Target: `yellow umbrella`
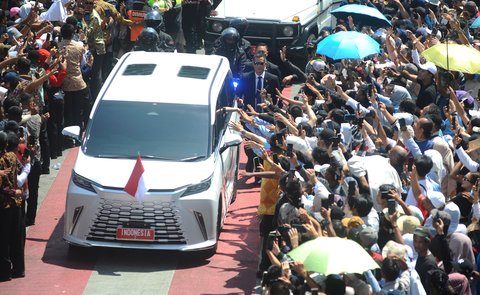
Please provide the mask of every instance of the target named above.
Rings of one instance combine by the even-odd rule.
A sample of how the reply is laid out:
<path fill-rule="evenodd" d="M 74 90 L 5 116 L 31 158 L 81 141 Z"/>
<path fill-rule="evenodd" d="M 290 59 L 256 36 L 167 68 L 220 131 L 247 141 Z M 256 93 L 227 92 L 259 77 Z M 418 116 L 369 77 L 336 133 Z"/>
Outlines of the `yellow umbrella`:
<path fill-rule="evenodd" d="M 480 73 L 480 51 L 477 50 L 469 46 L 456 44 L 437 44 L 422 52 L 422 56 L 427 60 L 442 68 L 452 71 L 457 71 L 465 73 L 475 74 Z"/>

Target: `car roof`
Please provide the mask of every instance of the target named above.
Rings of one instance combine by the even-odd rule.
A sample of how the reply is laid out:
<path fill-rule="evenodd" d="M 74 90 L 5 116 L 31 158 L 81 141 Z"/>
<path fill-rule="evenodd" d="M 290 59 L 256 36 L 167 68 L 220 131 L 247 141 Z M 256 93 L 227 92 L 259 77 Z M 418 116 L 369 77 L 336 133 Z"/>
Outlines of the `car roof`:
<path fill-rule="evenodd" d="M 214 55 L 204 55 L 173 53 L 147 52 L 131 52 L 123 56 L 106 81 L 99 96 L 102 100 L 135 101 L 166 103 L 210 105 L 210 97 L 216 98 L 221 89 L 225 77 L 229 70 L 229 63 L 226 58 Z M 138 74 L 138 68 L 142 73 Z"/>

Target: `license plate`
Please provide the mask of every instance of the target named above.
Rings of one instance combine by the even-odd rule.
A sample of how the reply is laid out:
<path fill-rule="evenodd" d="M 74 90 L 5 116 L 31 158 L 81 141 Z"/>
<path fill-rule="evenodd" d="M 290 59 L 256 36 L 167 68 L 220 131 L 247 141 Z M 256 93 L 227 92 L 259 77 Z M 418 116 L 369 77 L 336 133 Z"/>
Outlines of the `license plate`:
<path fill-rule="evenodd" d="M 119 227 L 121 228 L 117 228 L 116 234 L 116 238 L 119 240 L 144 241 L 154 241 L 155 239 L 155 233 L 154 229 L 134 228 L 123 228 Z"/>

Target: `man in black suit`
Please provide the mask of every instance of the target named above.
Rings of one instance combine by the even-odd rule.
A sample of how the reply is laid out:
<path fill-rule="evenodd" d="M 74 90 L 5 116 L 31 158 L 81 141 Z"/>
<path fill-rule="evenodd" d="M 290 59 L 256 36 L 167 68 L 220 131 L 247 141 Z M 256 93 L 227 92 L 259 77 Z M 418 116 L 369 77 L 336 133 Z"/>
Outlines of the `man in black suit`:
<path fill-rule="evenodd" d="M 282 79 L 282 75 L 279 66 L 275 64 L 270 61 L 267 61 L 266 66 L 266 71 L 277 76 L 280 82 Z M 258 52 L 263 51 L 268 59 L 269 52 L 268 51 L 268 46 L 264 43 L 258 43 L 255 49 L 255 52 Z M 245 72 L 249 72 L 253 70 L 253 62 L 249 62 L 245 64 Z"/>
<path fill-rule="evenodd" d="M 261 112 L 261 108 L 257 105 L 262 103 L 261 92 L 264 88 L 267 93 L 271 95 L 274 104 L 277 104 L 277 97 L 276 89 L 281 90 L 279 79 L 278 77 L 266 71 L 267 59 L 264 52 L 260 51 L 255 54 L 253 61 L 253 71 L 243 75 L 239 84 L 238 96 L 243 99 L 243 104 L 245 107 L 249 104 L 259 112 Z"/>

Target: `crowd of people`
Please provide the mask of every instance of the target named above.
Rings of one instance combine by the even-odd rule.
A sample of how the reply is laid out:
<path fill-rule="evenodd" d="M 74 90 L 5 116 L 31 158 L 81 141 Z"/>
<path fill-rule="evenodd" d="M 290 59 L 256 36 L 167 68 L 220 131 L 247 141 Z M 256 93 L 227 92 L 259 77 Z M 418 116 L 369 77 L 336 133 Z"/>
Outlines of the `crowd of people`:
<path fill-rule="evenodd" d="M 480 189 L 479 159 L 480 127 L 479 105 L 480 87 L 479 73 L 459 72 L 440 67 L 422 57 L 422 52 L 439 43 L 460 44 L 480 50 L 480 31 L 469 27 L 480 14 L 475 1 L 394 0 L 390 1 L 349 1 L 341 4 L 362 4 L 376 7 L 392 22 L 392 27 L 373 27 L 366 23 L 355 22 L 354 18 L 338 19 L 335 26 L 322 29 L 318 40 L 306 45 L 309 61 L 303 70 L 289 61 L 285 49 L 280 50 L 277 65 L 271 62 L 267 44 L 258 44 L 253 52 L 248 52 L 239 30 L 225 29 L 218 50 L 226 47 L 233 73 L 238 75 L 237 98 L 241 123 L 231 125 L 244 139 L 248 162 L 240 177 L 253 178 L 260 187 L 258 210 L 262 250 L 257 277 L 262 283 L 264 294 L 302 294 L 306 292 L 336 294 L 478 294 L 480 277 L 477 254 L 479 249 Z M 289 252 L 318 237 L 340 238 L 354 240 L 377 262 L 378 268 L 359 273 L 318 273 L 289 256 Z M 380 52 L 362 59 L 333 60 L 327 56 L 317 54 L 316 45 L 329 35 L 343 31 L 357 31 L 367 34 L 380 44 Z M 301 83 L 300 90 L 293 99 L 282 95 L 282 88 L 291 83 Z"/>
<path fill-rule="evenodd" d="M 261 218 L 262 253 L 257 274 L 266 294 L 297 294 L 321 292 L 330 294 L 477 294 L 479 276 L 477 258 L 480 242 L 480 152 L 480 76 L 473 74 L 450 71 L 420 58 L 423 51 L 439 43 L 457 43 L 480 50 L 480 31 L 469 28 L 479 14 L 476 1 L 442 0 L 345 1 L 342 5 L 355 3 L 376 7 L 391 21 L 393 27 L 372 27 L 368 23 L 354 22 L 353 18 L 338 19 L 335 26 L 321 29 L 318 40 L 305 44 L 307 63 L 304 69 L 290 61 L 285 48 L 272 54 L 265 43 L 252 44 L 243 38 L 249 21 L 235 18 L 212 45 L 204 43 L 205 17 L 214 14 L 219 1 L 115 1 L 93 0 L 2 1 L 0 15 L 0 57 L 2 118 L 0 128 L 0 282 L 25 276 L 24 250 L 25 227 L 35 225 L 40 174 L 49 174 L 50 160 L 62 155 L 62 150 L 74 144 L 60 134 L 64 126 L 86 127 L 90 109 L 116 59 L 132 50 L 194 53 L 205 45 L 205 53 L 227 56 L 236 82 L 237 107 L 227 109 L 239 113 L 242 121 L 229 126 L 242 135 L 248 160 L 241 177 L 253 177 L 260 190 L 258 213 Z M 378 268 L 359 273 L 316 273 L 288 256 L 290 251 L 317 237 L 345 238 L 355 241 L 378 263 Z M 336 60 L 316 54 L 316 46 L 323 38 L 341 31 L 359 31 L 371 36 L 380 44 L 380 52 L 367 58 Z M 282 90 L 293 83 L 302 85 L 293 99 L 283 96 Z"/>
<path fill-rule="evenodd" d="M 205 18 L 220 1 L 193 0 L 188 1 L 154 0 L 147 1 L 115 0 L 46 0 L 42 1 L 6 0 L 0 3 L 0 148 L 0 282 L 25 277 L 24 251 L 26 228 L 35 224 L 37 208 L 40 175 L 50 173 L 50 160 L 61 156 L 64 149 L 79 144 L 62 136 L 62 129 L 66 126 L 80 126 L 82 131 L 86 126 L 91 108 L 103 84 L 118 58 L 132 50 L 194 53 L 204 46 Z"/>

